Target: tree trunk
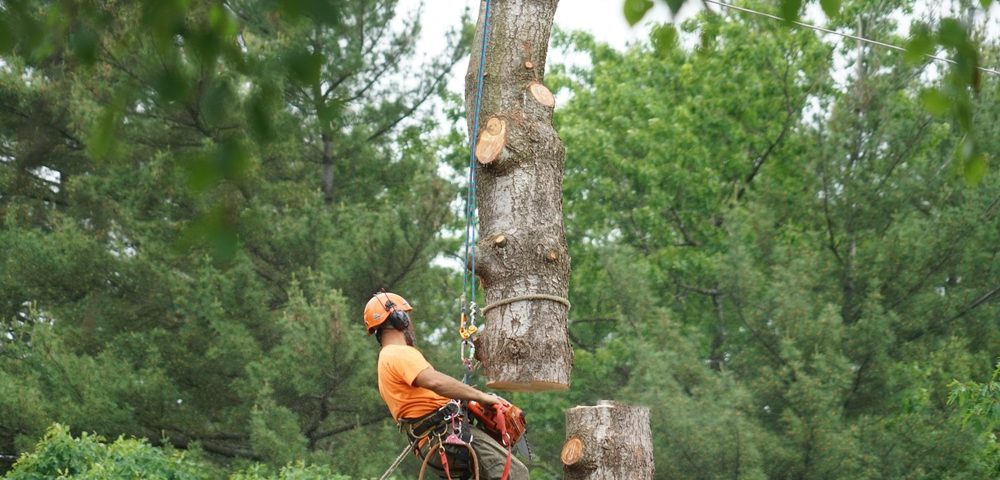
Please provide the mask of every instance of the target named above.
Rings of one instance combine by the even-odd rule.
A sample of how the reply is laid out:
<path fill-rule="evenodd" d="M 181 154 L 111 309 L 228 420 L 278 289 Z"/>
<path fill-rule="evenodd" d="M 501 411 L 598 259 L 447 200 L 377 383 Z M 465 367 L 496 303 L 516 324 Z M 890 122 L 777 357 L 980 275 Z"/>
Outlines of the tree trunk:
<path fill-rule="evenodd" d="M 597 406 L 579 406 L 566 411 L 566 441 L 562 450 L 561 460 L 564 465 L 564 480 L 610 480 L 629 479 L 636 480 L 653 479 L 654 467 L 649 409 L 604 401 L 600 401 Z"/>
<path fill-rule="evenodd" d="M 480 235 L 476 250 L 476 272 L 485 290 L 487 304 L 483 309 L 486 327 L 477 342 L 477 357 L 482 361 L 489 388 L 516 391 L 568 390 L 573 358 L 567 327 L 570 260 L 566 244 L 562 213 L 563 145 L 552 124 L 554 98 L 542 82 L 551 27 L 558 0 L 493 0 L 490 12 L 479 137 L 476 141 L 477 170 L 476 181 Z M 470 133 L 474 121 L 479 62 L 485 5 L 483 0 L 466 82 L 466 104 Z"/>

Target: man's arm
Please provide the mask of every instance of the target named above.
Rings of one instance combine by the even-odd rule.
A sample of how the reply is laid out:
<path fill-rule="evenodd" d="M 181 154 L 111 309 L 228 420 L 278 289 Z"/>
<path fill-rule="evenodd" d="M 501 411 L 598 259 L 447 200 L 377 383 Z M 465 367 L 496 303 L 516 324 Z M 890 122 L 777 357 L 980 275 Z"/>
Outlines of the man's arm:
<path fill-rule="evenodd" d="M 413 385 L 431 390 L 439 395 L 453 399 L 460 400 L 472 400 L 487 406 L 491 406 L 498 402 L 509 403 L 497 396 L 488 394 L 437 371 L 432 367 L 428 367 L 419 373 L 413 381 Z"/>

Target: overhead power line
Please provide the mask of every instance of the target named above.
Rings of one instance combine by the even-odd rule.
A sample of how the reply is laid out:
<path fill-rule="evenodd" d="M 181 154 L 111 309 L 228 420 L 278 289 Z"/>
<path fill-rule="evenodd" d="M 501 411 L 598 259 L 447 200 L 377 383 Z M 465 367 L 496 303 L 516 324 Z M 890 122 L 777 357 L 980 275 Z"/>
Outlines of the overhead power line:
<path fill-rule="evenodd" d="M 798 21 L 790 21 L 795 25 L 806 28 L 855 40 L 883 47 L 902 52 L 907 52 L 905 48 L 895 45 L 870 39 L 863 37 L 840 32 Z M 782 17 L 714 0 L 702 0 L 708 3 L 714 4 L 722 7 L 781 21 L 786 21 Z M 926 54 L 931 59 L 952 64 L 958 64 L 954 60 L 934 55 Z M 992 69 L 977 66 L 976 69 L 988 73 L 1000 75 L 1000 71 Z"/>

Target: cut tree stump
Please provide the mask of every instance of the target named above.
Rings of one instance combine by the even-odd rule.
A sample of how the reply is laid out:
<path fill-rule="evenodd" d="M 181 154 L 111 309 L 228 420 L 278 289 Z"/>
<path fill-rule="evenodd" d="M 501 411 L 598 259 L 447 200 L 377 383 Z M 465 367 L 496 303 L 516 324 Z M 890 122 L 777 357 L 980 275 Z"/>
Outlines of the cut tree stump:
<path fill-rule="evenodd" d="M 561 455 L 565 480 L 652 480 L 655 470 L 654 466 L 649 409 L 601 400 L 597 406 L 579 406 L 566 411 L 566 439 Z"/>
<path fill-rule="evenodd" d="M 513 391 L 568 390 L 573 359 L 568 332 L 568 291 L 570 263 L 563 221 L 562 196 L 565 150 L 552 122 L 554 98 L 543 82 L 548 45 L 557 0 L 493 0 L 490 15 L 480 117 L 481 132 L 475 140 L 476 170 L 476 195 L 479 219 L 479 239 L 476 250 L 476 273 L 485 291 L 486 304 L 482 309 L 485 325 L 476 342 L 476 357 L 481 361 L 488 388 Z M 466 109 L 470 136 L 476 113 L 475 104 L 485 5 L 481 2 L 477 31 L 466 79 Z"/>

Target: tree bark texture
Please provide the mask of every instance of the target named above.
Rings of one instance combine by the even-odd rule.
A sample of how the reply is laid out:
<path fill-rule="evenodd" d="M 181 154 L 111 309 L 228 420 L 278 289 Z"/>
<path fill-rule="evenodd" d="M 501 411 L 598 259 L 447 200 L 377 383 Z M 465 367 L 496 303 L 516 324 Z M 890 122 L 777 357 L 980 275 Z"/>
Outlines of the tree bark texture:
<path fill-rule="evenodd" d="M 600 401 L 597 406 L 579 406 L 566 411 L 566 440 L 561 455 L 565 480 L 652 480 L 655 470 L 654 466 L 649 408 Z"/>
<path fill-rule="evenodd" d="M 550 33 L 558 0 L 492 0 L 489 24 L 479 135 L 476 141 L 476 181 L 479 222 L 476 269 L 485 291 L 486 305 L 483 309 L 486 329 L 478 336 L 477 349 L 490 388 L 513 391 L 568 390 L 573 359 L 567 328 L 570 261 L 565 236 L 562 209 L 562 182 L 564 167 L 564 147 L 552 123 L 554 99 L 542 82 Z M 485 1 L 483 1 L 466 81 L 467 118 L 471 135 L 474 118 Z"/>

